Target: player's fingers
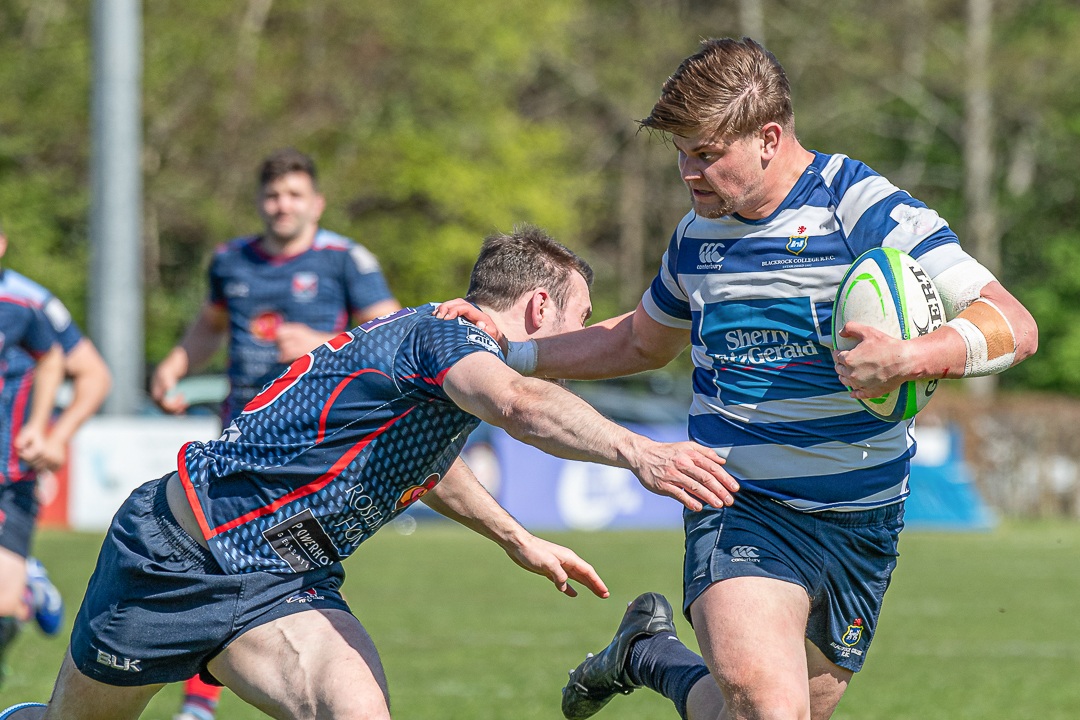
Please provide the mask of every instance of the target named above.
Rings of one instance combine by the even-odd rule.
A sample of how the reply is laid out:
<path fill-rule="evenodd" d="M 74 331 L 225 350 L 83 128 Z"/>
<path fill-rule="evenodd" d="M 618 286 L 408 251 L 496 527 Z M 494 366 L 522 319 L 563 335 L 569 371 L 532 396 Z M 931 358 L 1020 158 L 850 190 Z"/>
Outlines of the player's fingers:
<path fill-rule="evenodd" d="M 736 492 L 739 488 L 739 483 L 722 467 L 726 461 L 718 456 L 713 451 L 712 456 L 706 455 L 703 457 L 694 459 L 695 464 L 705 472 L 707 477 L 704 482 L 711 485 L 711 481 L 715 481 L 731 492 Z"/>
<path fill-rule="evenodd" d="M 604 598 L 608 597 L 610 594 L 605 584 L 592 567 L 592 566 L 575 555 L 571 561 L 564 561 L 564 565 L 570 578 L 584 585 L 592 592 L 599 597 Z"/>
<path fill-rule="evenodd" d="M 702 504 L 689 494 L 676 485 L 665 484 L 660 486 L 659 490 L 661 494 L 667 495 L 673 498 L 690 510 L 696 512 L 702 509 Z"/>

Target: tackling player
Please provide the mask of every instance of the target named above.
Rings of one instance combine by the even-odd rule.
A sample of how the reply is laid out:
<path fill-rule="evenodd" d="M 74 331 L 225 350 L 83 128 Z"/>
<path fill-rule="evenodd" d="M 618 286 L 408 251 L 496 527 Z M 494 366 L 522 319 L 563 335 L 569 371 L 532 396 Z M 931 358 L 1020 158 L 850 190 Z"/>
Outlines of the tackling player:
<path fill-rule="evenodd" d="M 50 467 L 48 423 L 54 405 L 55 393 L 63 378 L 64 358 L 56 333 L 42 309 L 32 283 L 9 269 L 0 269 L 0 682 L 3 678 L 3 656 L 17 634 L 22 623 L 36 615 L 44 632 L 54 633 L 59 629 L 62 609 L 58 594 L 39 563 L 28 556 L 38 507 L 35 491 L 38 470 Z M 0 230 L 0 257 L 6 250 L 6 239 Z"/>
<path fill-rule="evenodd" d="M 638 436 L 604 418 L 578 398 L 550 382 L 523 377 L 506 366 L 499 346 L 470 322 L 437 320 L 433 304 L 399 311 L 336 336 L 298 360 L 250 402 L 217 442 L 189 443 L 180 451 L 178 471 L 135 490 L 114 518 L 76 622 L 50 705 L 17 706 L 0 714 L 3 719 L 134 720 L 161 685 L 197 672 L 224 684 L 274 718 L 389 718 L 386 682 L 374 644 L 341 598 L 342 559 L 417 499 L 494 540 L 523 568 L 548 576 L 562 593 L 577 594 L 567 581 L 578 581 L 603 598 L 609 594 L 594 570 L 571 551 L 528 534 L 487 494 L 457 456 L 469 433 L 484 419 L 540 449 L 566 457 L 631 468 L 647 489 L 676 497 L 693 510 L 730 503 L 736 488 L 715 453 L 692 442 L 662 444 Z M 473 271 L 468 294 L 508 337 L 521 340 L 579 329 L 591 313 L 589 265 L 536 228 L 488 238 Z"/>
<path fill-rule="evenodd" d="M 665 82 L 660 99 L 641 126 L 670 134 L 693 205 L 671 238 L 657 276 L 634 312 L 568 335 L 510 344 L 507 363 L 528 375 L 597 380 L 664 366 L 690 344 L 695 366 L 689 436 L 727 459 L 725 467 L 742 487 L 732 507 L 685 511 L 684 613 L 694 627 L 704 659 L 677 642 L 671 608 L 662 596 L 648 592 L 631 603 L 610 646 L 575 669 L 563 693 L 562 710 L 572 720 L 592 716 L 614 696 L 645 685 L 671 699 L 682 717 L 694 720 L 721 718 L 828 719 L 867 654 L 896 558 L 913 443 L 909 423 L 885 423 L 868 414 L 855 399 L 879 397 L 907 380 L 968 377 L 1000 372 L 1034 353 L 1038 331 L 1030 314 L 986 269 L 964 252 L 945 220 L 857 160 L 804 150 L 795 136 L 788 78 L 772 54 L 748 38 L 708 40 Z M 831 308 L 840 280 L 857 255 L 879 245 L 908 252 L 931 275 L 951 319 L 942 329 L 905 342 L 850 322 L 840 334 L 861 339 L 852 351 L 831 351 Z M 484 319 L 459 303 L 456 310 L 480 323 Z"/>
<path fill-rule="evenodd" d="M 374 255 L 351 240 L 318 227 L 326 201 L 318 190 L 315 164 L 310 157 L 290 148 L 271 154 L 259 168 L 259 210 L 264 226 L 264 234 L 235 239 L 217 249 L 210 268 L 210 296 L 180 344 L 159 364 L 152 379 L 151 394 L 157 404 L 171 414 L 186 410 L 185 398 L 172 392 L 181 377 L 210 360 L 227 334 L 230 393 L 222 407 L 223 426 L 227 426 L 263 386 L 281 373 L 286 365 L 350 326 L 401 308 L 390 292 Z M 213 720 L 221 690 L 207 686 L 195 678 L 187 683 L 181 713 L 174 720 Z"/>

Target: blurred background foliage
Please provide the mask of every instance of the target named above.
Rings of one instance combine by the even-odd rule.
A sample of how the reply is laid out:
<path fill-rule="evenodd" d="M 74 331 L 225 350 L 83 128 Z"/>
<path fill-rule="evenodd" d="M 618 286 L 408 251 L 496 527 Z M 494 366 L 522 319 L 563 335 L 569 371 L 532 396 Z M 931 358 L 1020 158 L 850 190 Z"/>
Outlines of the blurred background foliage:
<path fill-rule="evenodd" d="M 587 257 L 597 270 L 595 318 L 632 309 L 650 280 L 675 223 L 690 208 L 671 146 L 661 137 L 638 132 L 635 120 L 647 116 L 663 81 L 704 37 L 753 34 L 778 56 L 792 80 L 798 134 L 805 147 L 859 158 L 942 213 L 964 240 L 971 226 L 965 143 L 971 131 L 965 112 L 973 61 L 967 49 L 971 4 L 987 0 L 513 0 L 157 0 L 144 4 L 145 258 L 148 363 L 159 361 L 180 335 L 206 293 L 205 269 L 213 248 L 231 237 L 257 231 L 255 170 L 264 154 L 292 144 L 316 157 L 329 204 L 323 225 L 361 241 L 379 256 L 398 299 L 410 305 L 461 294 L 482 236 L 525 220 L 540 225 Z M 1076 200 L 1080 159 L 1080 7 L 1073 0 L 994 0 L 988 68 L 992 111 L 989 184 L 1002 281 L 1034 312 L 1041 329 L 1041 353 L 1004 377 L 1005 385 L 1080 393 L 1080 233 Z M 0 0 L 0 215 L 12 245 L 3 262 L 53 288 L 85 326 L 88 204 L 89 5 L 86 0 Z"/>

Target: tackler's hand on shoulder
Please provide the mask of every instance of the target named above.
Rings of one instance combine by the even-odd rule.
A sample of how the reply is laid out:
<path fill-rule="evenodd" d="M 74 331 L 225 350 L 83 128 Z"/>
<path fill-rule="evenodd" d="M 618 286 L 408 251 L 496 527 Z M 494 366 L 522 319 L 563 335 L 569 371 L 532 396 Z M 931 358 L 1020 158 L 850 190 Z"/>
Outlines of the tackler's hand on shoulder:
<path fill-rule="evenodd" d="M 504 336 L 490 317 L 470 302 L 460 298 L 456 298 L 442 303 L 436 309 L 435 316 L 440 319 L 453 319 L 462 317 L 488 333 L 503 348 L 504 353 L 507 348 L 507 342 Z"/>

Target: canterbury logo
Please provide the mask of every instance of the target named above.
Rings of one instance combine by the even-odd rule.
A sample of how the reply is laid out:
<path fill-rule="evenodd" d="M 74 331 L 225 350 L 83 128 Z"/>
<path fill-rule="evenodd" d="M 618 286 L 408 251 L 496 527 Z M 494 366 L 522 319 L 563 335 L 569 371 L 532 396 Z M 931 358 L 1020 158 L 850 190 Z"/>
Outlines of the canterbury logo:
<path fill-rule="evenodd" d="M 720 243 L 704 243 L 699 250 L 699 259 L 702 264 L 718 264 L 722 262 L 724 258 L 721 252 L 724 248 L 724 245 Z"/>
<path fill-rule="evenodd" d="M 731 548 L 729 552 L 732 557 L 737 558 L 759 558 L 759 549 L 753 546 L 736 546 Z"/>

